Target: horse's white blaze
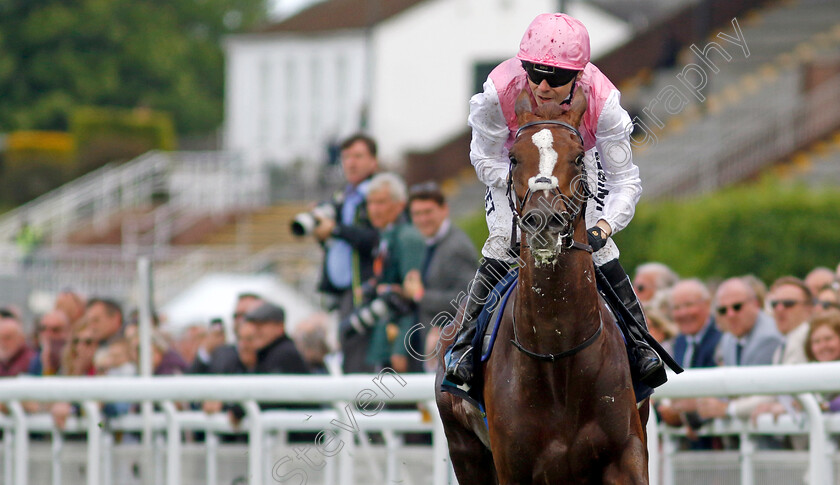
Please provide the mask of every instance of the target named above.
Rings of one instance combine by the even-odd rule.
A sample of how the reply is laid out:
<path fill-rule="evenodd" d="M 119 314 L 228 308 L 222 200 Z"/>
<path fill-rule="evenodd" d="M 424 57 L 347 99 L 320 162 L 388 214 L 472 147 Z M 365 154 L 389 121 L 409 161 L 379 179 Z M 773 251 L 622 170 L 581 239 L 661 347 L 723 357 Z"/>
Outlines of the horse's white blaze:
<path fill-rule="evenodd" d="M 539 175 L 529 178 L 529 188 L 533 191 L 555 189 L 558 185 L 558 181 L 553 175 L 553 171 L 558 159 L 558 154 L 553 148 L 553 136 L 550 130 L 544 129 L 532 135 L 532 141 L 539 151 L 540 156 L 539 169 Z M 536 179 L 547 178 L 550 182 L 538 181 Z"/>

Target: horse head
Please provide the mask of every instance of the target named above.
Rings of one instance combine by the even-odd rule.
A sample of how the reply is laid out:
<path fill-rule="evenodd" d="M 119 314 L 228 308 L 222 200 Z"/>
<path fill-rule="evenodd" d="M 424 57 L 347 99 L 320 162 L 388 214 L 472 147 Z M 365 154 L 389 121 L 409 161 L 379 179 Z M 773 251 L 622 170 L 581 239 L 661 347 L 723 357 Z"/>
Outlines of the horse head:
<path fill-rule="evenodd" d="M 553 264 L 563 249 L 573 247 L 575 230 L 584 220 L 585 202 L 589 194 L 583 160 L 584 148 L 578 128 L 587 107 L 587 101 L 582 89 L 578 89 L 568 107 L 555 103 L 546 103 L 534 110 L 526 90 L 518 97 L 515 110 L 520 128 L 510 152 L 511 162 L 510 184 L 518 219 L 518 223 L 537 265 Z"/>

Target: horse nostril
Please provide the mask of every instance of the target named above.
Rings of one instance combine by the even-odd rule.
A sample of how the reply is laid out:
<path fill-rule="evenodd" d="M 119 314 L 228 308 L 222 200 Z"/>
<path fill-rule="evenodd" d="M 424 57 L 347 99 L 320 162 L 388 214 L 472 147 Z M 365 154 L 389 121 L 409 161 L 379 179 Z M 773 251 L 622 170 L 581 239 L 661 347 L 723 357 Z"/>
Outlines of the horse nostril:
<path fill-rule="evenodd" d="M 531 233 L 540 231 L 545 225 L 546 221 L 544 215 L 538 211 L 531 211 L 522 217 L 521 221 L 521 225 L 522 229 L 526 231 Z"/>

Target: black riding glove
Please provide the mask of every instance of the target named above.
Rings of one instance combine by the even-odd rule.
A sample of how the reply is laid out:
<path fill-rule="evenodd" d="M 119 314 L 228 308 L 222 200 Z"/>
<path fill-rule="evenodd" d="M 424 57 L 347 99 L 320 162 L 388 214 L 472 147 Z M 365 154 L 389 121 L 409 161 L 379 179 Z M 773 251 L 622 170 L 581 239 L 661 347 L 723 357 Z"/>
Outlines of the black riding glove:
<path fill-rule="evenodd" d="M 588 240 L 589 245 L 592 247 L 594 253 L 601 249 L 606 245 L 607 241 L 607 237 L 605 231 L 597 225 L 592 227 L 587 230 Z"/>

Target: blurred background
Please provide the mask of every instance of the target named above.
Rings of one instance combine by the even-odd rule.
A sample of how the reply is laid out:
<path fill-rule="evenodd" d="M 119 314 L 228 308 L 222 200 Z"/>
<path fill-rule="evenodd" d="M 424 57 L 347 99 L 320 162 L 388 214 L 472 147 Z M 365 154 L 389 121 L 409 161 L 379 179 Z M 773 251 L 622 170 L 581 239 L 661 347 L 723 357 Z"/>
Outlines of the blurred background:
<path fill-rule="evenodd" d="M 438 180 L 450 196 L 455 219 L 480 244 L 484 236 L 481 191 L 468 163 L 467 101 L 498 62 L 514 54 L 523 28 L 539 12 L 563 9 L 582 20 L 591 31 L 593 60 L 622 91 L 622 103 L 637 123 L 635 161 L 640 166 L 645 191 L 634 223 L 618 238 L 626 268 L 651 259 L 664 262 L 682 274 L 718 278 L 750 272 L 768 280 L 787 273 L 803 276 L 811 267 L 836 264 L 840 233 L 838 144 L 840 140 L 840 9 L 830 0 L 769 1 L 615 1 L 349 1 L 180 0 L 169 2 L 88 1 L 74 3 L 9 1 L 0 6 L 0 83 L 4 97 L 0 110 L 0 295 L 30 313 L 62 288 L 117 297 L 129 305 L 136 297 L 136 257 L 147 254 L 155 263 L 155 300 L 161 310 L 215 273 L 270 274 L 298 297 L 287 300 L 317 304 L 314 290 L 321 254 L 311 241 L 292 238 L 287 221 L 343 184 L 336 143 L 353 132 L 367 131 L 380 143 L 380 164 L 403 174 L 408 183 Z M 171 315 L 175 326 L 220 313 L 196 309 Z M 718 35 L 738 38 L 734 21 L 742 32 L 743 47 Z M 725 50 L 704 50 L 712 41 Z"/>
<path fill-rule="evenodd" d="M 137 259 L 146 258 L 153 264 L 153 300 L 161 327 L 176 340 L 190 341 L 188 364 L 197 352 L 199 337 L 212 318 L 221 318 L 230 342 L 237 295 L 255 293 L 285 308 L 288 330 L 325 308 L 317 287 L 324 253 L 312 238 L 297 238 L 288 230 L 291 221 L 344 186 L 339 143 L 356 132 L 368 133 L 378 142 L 380 168 L 398 172 L 409 185 L 435 180 L 445 192 L 455 222 L 479 249 L 486 237 L 483 190 L 469 162 L 468 102 L 498 63 L 515 55 L 523 30 L 538 13 L 562 10 L 581 20 L 591 32 L 592 60 L 618 88 L 634 123 L 634 161 L 640 168 L 644 192 L 632 224 L 616 237 L 627 272 L 647 261 L 663 262 L 680 275 L 714 283 L 736 275 L 752 274 L 767 284 L 784 274 L 803 277 L 815 268 L 840 269 L 840 8 L 836 0 L 155 0 L 3 0 L 0 7 L 0 302 L 19 318 L 28 336 L 63 294 L 108 297 L 132 315 L 142 299 Z M 334 344 L 335 319 L 325 325 Z"/>

